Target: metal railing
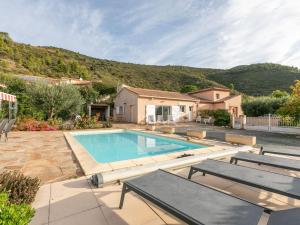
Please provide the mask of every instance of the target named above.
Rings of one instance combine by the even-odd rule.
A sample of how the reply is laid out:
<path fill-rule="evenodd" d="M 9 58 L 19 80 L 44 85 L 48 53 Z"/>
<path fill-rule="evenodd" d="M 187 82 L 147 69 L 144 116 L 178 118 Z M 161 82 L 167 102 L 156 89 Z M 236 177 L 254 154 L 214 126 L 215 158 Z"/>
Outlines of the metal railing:
<path fill-rule="evenodd" d="M 244 128 L 247 129 L 257 130 L 272 131 L 288 132 L 293 133 L 300 133 L 300 121 L 297 121 L 295 118 L 291 117 L 285 117 L 274 115 L 269 114 L 269 115 L 257 117 L 246 117 Z M 234 128 L 238 128 L 236 129 L 242 128 L 241 118 L 235 118 L 235 121 Z"/>

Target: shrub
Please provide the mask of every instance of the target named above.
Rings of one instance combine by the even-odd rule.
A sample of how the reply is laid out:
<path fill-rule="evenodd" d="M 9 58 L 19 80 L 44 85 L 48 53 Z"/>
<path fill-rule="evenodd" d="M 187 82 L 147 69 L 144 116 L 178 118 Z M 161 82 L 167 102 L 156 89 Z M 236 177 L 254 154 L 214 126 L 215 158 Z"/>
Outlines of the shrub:
<path fill-rule="evenodd" d="M 78 129 L 85 129 L 100 128 L 103 126 L 99 123 L 98 122 L 96 117 L 92 117 L 90 118 L 87 116 L 82 116 L 81 119 L 76 120 L 75 123 L 75 127 Z"/>
<path fill-rule="evenodd" d="M 28 225 L 31 220 L 31 219 L 34 215 L 34 209 L 32 209 L 30 205 L 26 204 L 19 204 L 19 205 L 12 203 L 9 202 L 8 194 L 3 192 L 2 194 L 0 191 L 0 224 L 7 225 Z"/>
<path fill-rule="evenodd" d="M 300 80 L 296 80 L 294 85 L 292 87 L 291 85 L 292 94 L 277 112 L 279 114 L 285 117 L 287 116 L 292 117 L 293 117 L 295 122 L 300 123 Z"/>
<path fill-rule="evenodd" d="M 106 121 L 102 123 L 104 129 L 105 128 L 111 128 L 112 127 L 112 123 L 110 121 Z"/>
<path fill-rule="evenodd" d="M 186 85 L 182 87 L 180 91 L 181 93 L 185 93 L 192 92 L 198 90 L 198 87 L 194 85 Z"/>
<path fill-rule="evenodd" d="M 20 131 L 54 131 L 58 129 L 60 127 L 58 126 L 50 125 L 50 123 L 53 124 L 55 123 L 52 121 L 49 122 L 49 123 L 45 121 L 39 121 L 33 118 L 24 118 L 17 122 L 17 126 L 16 129 Z"/>
<path fill-rule="evenodd" d="M 8 192 L 9 196 L 9 201 L 12 203 L 19 204 L 24 203 L 29 204 L 33 202 L 36 194 L 39 188 L 40 180 L 37 178 L 33 178 L 29 177 L 17 172 L 13 171 L 5 171 L 1 173 L 0 174 L 0 192 Z"/>
<path fill-rule="evenodd" d="M 214 120 L 215 118 L 214 125 L 219 126 L 228 126 L 230 123 L 230 115 L 228 111 L 221 109 L 214 111 L 213 114 Z"/>
<path fill-rule="evenodd" d="M 251 98 L 244 100 L 242 104 L 242 108 L 244 112 L 245 115 L 250 116 L 254 116 L 254 117 L 258 116 L 262 116 L 268 114 L 273 114 L 287 101 L 288 97 L 274 98 L 276 97 L 262 96 L 264 97 L 259 97 Z"/>
<path fill-rule="evenodd" d="M 51 119 L 57 117 L 68 118 L 72 114 L 81 112 L 82 106 L 85 103 L 77 87 L 70 85 L 65 84 L 59 85 L 50 86 L 45 83 L 35 83 L 30 86 L 27 91 L 28 91 L 31 101 L 32 105 L 40 109 L 47 115 L 47 119 Z"/>

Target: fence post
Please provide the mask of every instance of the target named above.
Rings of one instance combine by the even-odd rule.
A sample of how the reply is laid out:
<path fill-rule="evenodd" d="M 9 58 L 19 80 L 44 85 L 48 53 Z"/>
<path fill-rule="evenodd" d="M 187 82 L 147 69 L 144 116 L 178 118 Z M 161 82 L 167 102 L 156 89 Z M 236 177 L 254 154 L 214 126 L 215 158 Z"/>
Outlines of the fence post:
<path fill-rule="evenodd" d="M 235 119 L 234 115 L 231 114 L 230 116 L 230 120 L 231 124 L 230 123 L 231 127 L 232 128 L 234 129 L 235 127 Z"/>
<path fill-rule="evenodd" d="M 271 131 L 271 115 L 269 112 L 268 117 L 268 131 Z"/>
<path fill-rule="evenodd" d="M 246 129 L 247 118 L 246 115 L 243 115 L 239 118 L 241 118 L 241 129 Z"/>

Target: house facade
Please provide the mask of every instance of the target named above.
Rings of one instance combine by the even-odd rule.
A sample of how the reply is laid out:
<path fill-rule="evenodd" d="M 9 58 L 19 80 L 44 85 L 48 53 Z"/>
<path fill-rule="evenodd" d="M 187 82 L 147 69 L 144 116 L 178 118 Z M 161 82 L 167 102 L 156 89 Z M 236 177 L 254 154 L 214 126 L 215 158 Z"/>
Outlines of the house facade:
<path fill-rule="evenodd" d="M 229 112 L 238 116 L 242 114 L 241 107 L 241 96 L 230 96 L 230 90 L 222 88 L 213 88 L 205 89 L 190 93 L 184 94 L 177 92 L 172 92 L 149 89 L 137 88 L 122 85 L 124 86 L 118 89 L 118 92 L 114 102 L 114 120 L 122 122 L 129 122 L 143 124 L 153 122 L 160 122 L 169 121 L 171 117 L 174 122 L 182 122 L 193 121 L 196 119 L 198 110 L 206 110 L 225 109 L 229 111 Z"/>

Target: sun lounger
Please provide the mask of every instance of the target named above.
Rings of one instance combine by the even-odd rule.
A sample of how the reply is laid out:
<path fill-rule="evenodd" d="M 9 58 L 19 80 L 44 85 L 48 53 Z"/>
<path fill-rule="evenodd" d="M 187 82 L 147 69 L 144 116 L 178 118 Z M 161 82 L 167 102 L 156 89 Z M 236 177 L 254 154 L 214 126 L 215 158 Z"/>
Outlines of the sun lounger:
<path fill-rule="evenodd" d="M 202 172 L 204 175 L 208 174 L 230 180 L 247 185 L 283 195 L 296 199 L 300 199 L 300 179 L 298 178 L 255 169 L 237 165 L 235 165 L 224 162 L 213 160 L 206 160 L 191 167 L 188 178 L 190 179 L 194 173 L 198 172 Z"/>
<path fill-rule="evenodd" d="M 262 155 L 254 154 L 252 153 L 240 152 L 231 157 L 230 163 L 235 163 L 236 165 L 238 161 L 243 161 L 253 163 L 257 163 L 257 164 L 270 166 L 280 168 L 297 171 L 300 171 L 300 161 L 298 160 L 289 159 L 277 157 Z"/>
<path fill-rule="evenodd" d="M 124 198 L 127 192 L 132 191 L 158 206 L 162 209 L 190 225 L 257 225 L 264 211 L 271 212 L 269 225 L 279 225 L 278 221 L 285 225 L 296 225 L 300 218 L 300 209 L 282 211 L 274 212 L 265 208 L 206 186 L 194 182 L 162 170 L 159 170 L 137 178 L 124 182 L 120 203 L 120 210 L 123 206 Z M 275 218 L 273 220 L 273 213 Z M 291 215 L 290 217 L 285 215 Z"/>
<path fill-rule="evenodd" d="M 300 150 L 287 149 L 283 150 L 269 149 L 265 149 L 262 147 L 261 146 L 260 154 L 264 155 L 265 154 L 267 153 L 279 155 L 284 155 L 289 156 L 300 157 Z"/>
<path fill-rule="evenodd" d="M 1 133 L 0 131 L 0 141 L 1 139 L 2 134 L 5 134 L 5 141 L 9 140 L 8 139 L 8 134 L 11 130 L 11 129 L 14 124 L 16 120 L 15 119 L 9 120 L 6 125 L 2 131 Z"/>

